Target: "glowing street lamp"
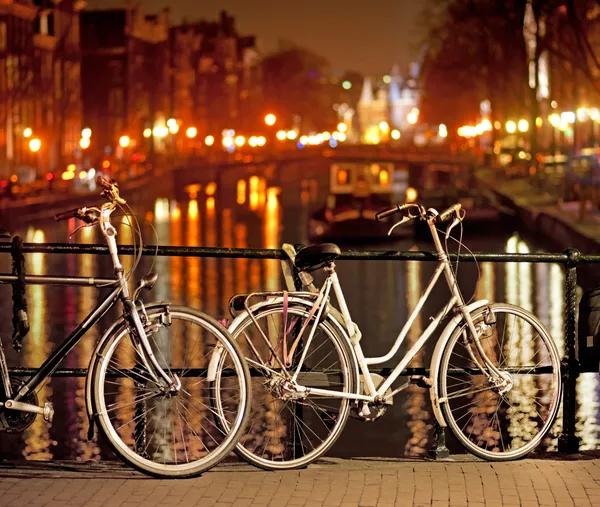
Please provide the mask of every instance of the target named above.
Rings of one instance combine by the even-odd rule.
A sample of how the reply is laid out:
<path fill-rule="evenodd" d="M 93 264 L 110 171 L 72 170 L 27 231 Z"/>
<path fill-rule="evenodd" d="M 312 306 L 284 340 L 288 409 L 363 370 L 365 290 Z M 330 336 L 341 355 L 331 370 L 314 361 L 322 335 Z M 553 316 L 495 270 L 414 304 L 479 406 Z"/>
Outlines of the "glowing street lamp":
<path fill-rule="evenodd" d="M 81 132 L 81 137 L 86 139 L 90 139 L 92 134 L 92 130 L 89 128 L 83 128 Z"/>
<path fill-rule="evenodd" d="M 296 139 L 298 134 L 297 133 L 295 130 L 291 130 L 287 132 L 287 139 L 291 140 L 295 140 Z"/>
<path fill-rule="evenodd" d="M 194 127 L 188 127 L 186 131 L 186 136 L 191 139 L 195 138 L 197 134 L 197 129 Z"/>
<path fill-rule="evenodd" d="M 26 138 L 28 138 L 32 136 L 32 129 L 28 127 L 29 128 L 25 128 L 23 132 L 23 136 Z"/>
<path fill-rule="evenodd" d="M 394 129 L 391 131 L 391 135 L 392 139 L 396 140 L 400 139 L 401 135 L 400 131 L 396 129 Z"/>
<path fill-rule="evenodd" d="M 524 119 L 520 119 L 518 123 L 518 130 L 523 133 L 528 131 L 529 127 L 529 125 L 528 121 Z"/>
<path fill-rule="evenodd" d="M 516 132 L 517 128 L 517 126 L 515 122 L 511 120 L 509 121 L 507 121 L 505 126 L 506 130 L 509 134 L 512 134 Z"/>
<path fill-rule="evenodd" d="M 235 145 L 239 147 L 242 147 L 245 143 L 245 137 L 241 135 L 239 135 L 235 137 Z"/>
<path fill-rule="evenodd" d="M 146 138 L 150 138 L 152 135 L 152 129 L 148 128 L 145 128 L 143 132 L 143 137 Z"/>
<path fill-rule="evenodd" d="M 345 123 L 341 122 L 337 125 L 337 130 L 340 132 L 346 132 L 347 130 L 347 125 Z"/>
<path fill-rule="evenodd" d="M 214 136 L 210 135 L 208 135 L 207 137 L 206 135 L 205 142 L 206 146 L 211 146 L 214 144 L 215 140 Z"/>
<path fill-rule="evenodd" d="M 85 149 L 89 148 L 90 144 L 90 139 L 86 137 L 82 137 L 79 142 L 80 147 L 85 150 Z"/>
<path fill-rule="evenodd" d="M 384 133 L 389 131 L 389 125 L 387 122 L 383 121 L 379 123 L 379 129 Z M 343 130 L 340 130 L 340 132 L 343 132 Z"/>
<path fill-rule="evenodd" d="M 129 137 L 130 136 L 125 135 L 123 136 L 121 136 L 119 140 L 119 145 L 123 148 L 125 148 L 129 146 L 131 141 Z"/>
<path fill-rule="evenodd" d="M 41 143 L 40 139 L 36 138 L 34 138 L 29 141 L 29 147 L 32 152 L 34 152 L 34 153 L 39 151 L 41 147 Z"/>
<path fill-rule="evenodd" d="M 285 140 L 287 135 L 286 131 L 282 130 L 281 130 L 276 133 L 276 135 L 277 139 L 281 141 Z"/>
<path fill-rule="evenodd" d="M 270 113 L 265 116 L 264 120 L 267 126 L 273 126 L 276 122 L 277 119 L 275 115 L 271 113 Z"/>

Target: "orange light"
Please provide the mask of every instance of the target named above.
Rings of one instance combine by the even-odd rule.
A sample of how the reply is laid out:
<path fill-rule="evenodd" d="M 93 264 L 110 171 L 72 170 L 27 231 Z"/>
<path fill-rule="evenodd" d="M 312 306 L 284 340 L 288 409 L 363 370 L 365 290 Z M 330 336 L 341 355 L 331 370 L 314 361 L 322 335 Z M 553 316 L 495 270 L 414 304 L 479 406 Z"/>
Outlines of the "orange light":
<path fill-rule="evenodd" d="M 150 138 L 152 135 L 152 130 L 149 128 L 145 128 L 143 131 L 143 137 L 146 138 Z"/>
<path fill-rule="evenodd" d="M 206 186 L 205 191 L 207 196 L 211 196 L 215 194 L 216 188 L 216 183 L 214 182 L 209 182 Z"/>
<path fill-rule="evenodd" d="M 85 137 L 82 137 L 79 142 L 80 147 L 83 149 L 87 149 L 90 145 L 90 139 Z"/>
<path fill-rule="evenodd" d="M 74 164 L 68 164 L 67 167 L 67 171 L 74 172 L 75 172 L 76 168 L 76 165 Z"/>
<path fill-rule="evenodd" d="M 343 185 L 347 184 L 348 182 L 348 171 L 346 170 L 338 170 L 337 175 L 337 180 L 338 184 Z"/>
<path fill-rule="evenodd" d="M 417 190 L 412 187 L 408 187 L 406 190 L 406 202 L 408 203 L 415 202 L 418 196 L 418 194 Z"/>
<path fill-rule="evenodd" d="M 270 113 L 266 115 L 264 119 L 265 123 L 269 126 L 271 126 L 275 124 L 277 119 L 275 115 L 271 113 Z"/>
<path fill-rule="evenodd" d="M 214 144 L 215 140 L 215 138 L 211 135 L 210 135 L 205 138 L 205 142 L 206 146 L 211 146 Z"/>
<path fill-rule="evenodd" d="M 106 160 L 105 160 L 103 161 L 102 162 L 102 168 L 106 169 L 110 167 L 110 161 Z"/>
<path fill-rule="evenodd" d="M 263 136 L 259 136 L 257 139 L 257 145 L 260 146 L 264 146 L 266 143 L 266 138 Z"/>
<path fill-rule="evenodd" d="M 235 137 L 235 145 L 239 147 L 243 146 L 245 143 L 245 137 L 241 135 Z"/>
<path fill-rule="evenodd" d="M 62 179 L 65 180 L 69 180 L 73 179 L 75 175 L 74 172 L 66 171 L 62 173 Z"/>
<path fill-rule="evenodd" d="M 23 132 L 23 136 L 26 138 L 28 138 L 32 136 L 32 129 L 28 127 L 29 128 L 25 128 Z"/>
<path fill-rule="evenodd" d="M 379 184 L 383 186 L 386 185 L 388 185 L 389 181 L 389 174 L 387 170 L 383 169 L 379 172 Z"/>
<path fill-rule="evenodd" d="M 92 130 L 89 128 L 84 128 L 83 130 L 82 128 L 81 134 L 82 138 L 85 138 L 89 139 L 90 138 L 92 134 Z"/>
<path fill-rule="evenodd" d="M 191 139 L 196 137 L 197 133 L 197 129 L 194 127 L 188 127 L 186 131 L 186 136 Z"/>
<path fill-rule="evenodd" d="M 79 172 L 79 179 L 83 180 L 86 179 L 87 175 L 87 171 L 83 170 Z"/>
<path fill-rule="evenodd" d="M 123 136 L 121 136 L 119 140 L 119 145 L 124 148 L 128 147 L 129 146 L 131 141 L 129 137 L 130 136 L 125 135 Z"/>
<path fill-rule="evenodd" d="M 287 135 L 287 133 L 283 130 L 281 130 L 276 133 L 276 136 L 278 140 L 282 140 L 286 139 Z"/>
<path fill-rule="evenodd" d="M 10 177 L 10 181 L 14 183 L 16 183 L 18 179 L 17 175 L 15 174 L 14 174 Z"/>
<path fill-rule="evenodd" d="M 40 139 L 36 138 L 29 140 L 29 147 L 32 152 L 37 152 L 39 151 L 41 147 L 41 143 Z"/>

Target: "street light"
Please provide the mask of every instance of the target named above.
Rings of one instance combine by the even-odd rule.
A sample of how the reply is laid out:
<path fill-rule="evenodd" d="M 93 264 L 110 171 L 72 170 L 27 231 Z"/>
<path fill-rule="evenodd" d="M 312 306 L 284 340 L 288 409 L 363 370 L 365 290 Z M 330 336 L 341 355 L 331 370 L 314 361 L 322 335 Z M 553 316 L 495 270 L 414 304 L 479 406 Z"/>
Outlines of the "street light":
<path fill-rule="evenodd" d="M 214 144 L 215 140 L 215 138 L 211 135 L 207 135 L 205 139 L 205 145 L 207 146 L 211 146 Z"/>
<path fill-rule="evenodd" d="M 123 136 L 121 136 L 119 140 L 119 145 L 124 148 L 128 147 L 130 144 L 130 140 L 129 136 L 125 135 Z"/>
<path fill-rule="evenodd" d="M 512 134 L 516 132 L 517 128 L 517 126 L 515 122 L 511 120 L 509 121 L 507 121 L 505 126 L 506 130 L 509 134 Z"/>
<path fill-rule="evenodd" d="M 389 128 L 389 124 L 385 121 L 381 121 L 379 125 L 380 130 L 385 133 L 386 132 L 388 132 Z M 344 130 L 340 130 L 340 132 L 344 132 Z"/>
<path fill-rule="evenodd" d="M 29 147 L 32 152 L 34 152 L 34 153 L 39 151 L 41 147 L 41 143 L 40 139 L 36 138 L 34 138 L 29 141 Z"/>
<path fill-rule="evenodd" d="M 239 135 L 235 137 L 235 145 L 239 147 L 242 147 L 245 143 L 245 137 L 241 135 Z"/>
<path fill-rule="evenodd" d="M 528 121 L 524 119 L 520 119 L 518 123 L 518 130 L 523 133 L 528 131 L 529 127 L 529 125 Z"/>
<path fill-rule="evenodd" d="M 341 122 L 337 125 L 337 130 L 340 132 L 346 132 L 347 128 L 347 125 L 345 123 Z"/>
<path fill-rule="evenodd" d="M 275 115 L 271 113 L 270 113 L 265 116 L 264 120 L 266 124 L 266 125 L 271 126 L 275 124 L 277 119 Z"/>
<path fill-rule="evenodd" d="M 197 134 L 197 129 L 194 127 L 188 127 L 186 131 L 186 136 L 191 139 L 195 138 Z"/>
<path fill-rule="evenodd" d="M 391 131 L 391 135 L 392 139 L 396 140 L 400 139 L 401 135 L 400 131 L 396 129 L 394 129 Z"/>
<path fill-rule="evenodd" d="M 81 137 L 86 139 L 90 139 L 92 134 L 92 130 L 89 128 L 83 128 L 81 132 Z"/>
<path fill-rule="evenodd" d="M 90 144 L 90 139 L 87 137 L 82 137 L 79 142 L 80 147 L 85 150 L 85 149 L 89 148 Z"/>
<path fill-rule="evenodd" d="M 143 132 L 143 137 L 146 138 L 150 138 L 152 135 L 152 129 L 148 128 L 145 128 Z"/>
<path fill-rule="evenodd" d="M 276 135 L 277 139 L 281 141 L 285 140 L 287 135 L 286 131 L 282 130 L 281 130 L 276 133 Z"/>
<path fill-rule="evenodd" d="M 28 127 L 29 128 L 25 128 L 23 132 L 23 136 L 26 138 L 28 138 L 32 136 L 32 129 Z"/>

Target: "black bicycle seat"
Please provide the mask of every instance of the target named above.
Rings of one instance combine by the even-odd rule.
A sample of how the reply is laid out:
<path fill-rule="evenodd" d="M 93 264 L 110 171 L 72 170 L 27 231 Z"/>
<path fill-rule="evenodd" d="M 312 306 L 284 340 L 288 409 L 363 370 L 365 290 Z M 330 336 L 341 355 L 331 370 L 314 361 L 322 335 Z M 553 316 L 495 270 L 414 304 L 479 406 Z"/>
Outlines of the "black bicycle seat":
<path fill-rule="evenodd" d="M 298 270 L 303 271 L 308 271 L 317 269 L 330 263 L 338 257 L 341 253 L 339 248 L 337 245 L 330 243 L 324 243 L 318 245 L 310 246 L 303 249 L 298 252 L 295 258 L 295 264 Z"/>

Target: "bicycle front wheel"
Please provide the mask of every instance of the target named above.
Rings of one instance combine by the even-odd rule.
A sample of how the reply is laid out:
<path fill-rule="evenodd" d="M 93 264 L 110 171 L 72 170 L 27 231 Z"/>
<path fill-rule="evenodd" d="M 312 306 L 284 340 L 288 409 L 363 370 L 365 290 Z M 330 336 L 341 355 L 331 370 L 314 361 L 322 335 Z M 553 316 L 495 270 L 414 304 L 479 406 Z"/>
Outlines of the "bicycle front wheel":
<path fill-rule="evenodd" d="M 465 323 L 454 331 L 443 353 L 439 375 L 440 401 L 447 423 L 461 444 L 473 454 L 487 460 L 502 461 L 522 458 L 536 448 L 550 429 L 556 417 L 560 402 L 561 389 L 560 360 L 558 350 L 545 326 L 531 313 L 514 305 L 497 303 L 476 311 L 472 316 L 485 355 L 501 374 L 496 376 L 484 363 Z"/>
<path fill-rule="evenodd" d="M 251 464 L 269 470 L 293 469 L 306 466 L 320 457 L 334 444 L 344 427 L 350 412 L 350 400 L 337 397 L 337 393 L 356 393 L 357 380 L 349 344 L 326 319 L 319 323 L 310 345 L 307 340 L 315 320 L 306 308 L 292 305 L 285 312 L 281 306 L 275 305 L 255 312 L 256 325 L 249 316 L 231 333 L 243 350 L 252 373 L 252 404 L 248 424 L 235 451 Z M 228 425 L 225 416 L 228 406 L 220 395 L 224 369 L 218 367 L 215 381 L 215 399 L 219 425 Z M 302 353 L 307 353 L 297 376 L 297 385 L 305 391 L 301 394 L 286 387 L 286 374 L 298 370 Z M 270 340 L 281 362 L 285 363 L 284 350 L 290 354 L 291 366 L 283 368 L 271 353 L 263 338 L 262 333 Z M 311 395 L 310 388 L 319 388 L 331 391 L 331 396 Z M 297 333 L 307 323 L 306 328 L 297 341 Z"/>
<path fill-rule="evenodd" d="M 232 450 L 242 433 L 249 410 L 251 397 L 249 370 L 235 342 L 224 327 L 213 319 L 190 308 L 175 306 L 167 306 L 149 310 L 145 328 L 157 361 L 169 375 L 176 375 L 182 383 L 178 392 L 163 392 L 142 363 L 126 327 L 121 327 L 107 338 L 101 349 L 93 373 L 93 406 L 95 418 L 103 435 L 114 452 L 127 463 L 136 469 L 152 476 L 164 478 L 179 478 L 196 476 L 217 464 Z M 226 375 L 219 395 L 227 400 L 226 426 L 220 427 L 215 424 L 211 398 L 215 394 L 207 376 L 210 363 L 214 353 L 218 353 Z"/>

